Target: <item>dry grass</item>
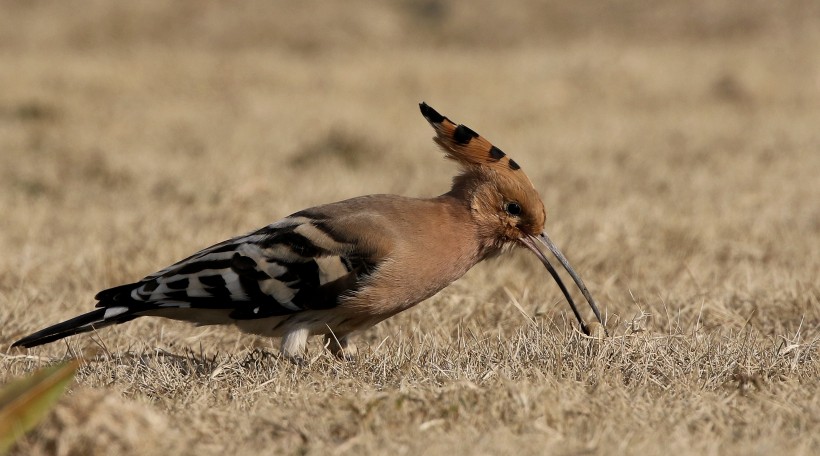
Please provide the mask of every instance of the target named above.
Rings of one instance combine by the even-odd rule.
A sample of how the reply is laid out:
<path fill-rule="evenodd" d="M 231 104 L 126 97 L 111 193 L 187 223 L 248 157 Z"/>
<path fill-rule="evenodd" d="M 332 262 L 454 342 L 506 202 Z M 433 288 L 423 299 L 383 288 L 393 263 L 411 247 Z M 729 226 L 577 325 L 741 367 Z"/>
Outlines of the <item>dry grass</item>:
<path fill-rule="evenodd" d="M 21 335 L 88 309 L 96 290 L 141 277 L 192 251 L 309 206 L 366 193 L 435 194 L 445 191 L 454 167 L 441 159 L 415 106 L 420 99 L 483 133 L 519 161 L 546 198 L 550 234 L 564 249 L 607 311 L 612 338 L 597 342 L 578 335 L 557 289 L 534 259 L 522 251 L 480 266 L 433 299 L 358 336 L 363 356 L 354 364 L 338 363 L 313 342 L 310 366 L 301 369 L 277 358 L 274 342 L 219 328 L 200 329 L 169 321 L 143 320 L 27 352 L 7 349 L 0 356 L 0 382 L 71 355 L 85 358 L 77 383 L 52 418 L 20 444 L 17 454 L 233 454 L 283 453 L 570 454 L 662 453 L 685 454 L 813 454 L 820 448 L 820 287 L 820 26 L 817 2 L 658 2 L 647 10 L 642 2 L 546 2 L 452 4 L 434 1 L 352 2 L 331 6 L 323 2 L 252 2 L 239 5 L 217 2 L 99 2 L 3 1 L 0 27 L 0 209 L 0 346 L 7 347 Z M 535 320 L 534 326 L 512 305 L 506 289 Z"/>

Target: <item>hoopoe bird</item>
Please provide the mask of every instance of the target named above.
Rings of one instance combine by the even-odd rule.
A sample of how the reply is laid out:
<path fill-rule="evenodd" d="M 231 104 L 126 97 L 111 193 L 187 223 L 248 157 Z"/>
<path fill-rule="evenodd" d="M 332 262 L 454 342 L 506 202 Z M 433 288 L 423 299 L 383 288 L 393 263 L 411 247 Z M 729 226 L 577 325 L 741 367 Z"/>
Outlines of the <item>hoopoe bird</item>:
<path fill-rule="evenodd" d="M 324 335 L 326 345 L 334 355 L 346 359 L 356 356 L 355 346 L 349 342 L 350 334 L 370 327 L 433 296 L 482 261 L 515 246 L 527 247 L 543 263 L 567 300 L 584 333 L 591 333 L 562 280 L 539 245 L 552 252 L 579 288 L 602 326 L 600 310 L 580 277 L 544 231 L 546 212 L 538 193 L 517 162 L 470 128 L 458 125 L 423 102 L 420 111 L 436 132 L 434 140 L 461 168 L 449 191 L 438 197 L 423 199 L 391 195 L 369 195 L 302 210 L 253 232 L 218 243 L 138 281 L 104 290 L 95 295 L 97 309 L 44 329 L 15 342 L 13 346 L 33 347 L 144 316 L 155 316 L 192 322 L 198 325 L 231 324 L 248 333 L 281 338 L 281 352 L 287 358 L 301 363 L 309 335 Z"/>

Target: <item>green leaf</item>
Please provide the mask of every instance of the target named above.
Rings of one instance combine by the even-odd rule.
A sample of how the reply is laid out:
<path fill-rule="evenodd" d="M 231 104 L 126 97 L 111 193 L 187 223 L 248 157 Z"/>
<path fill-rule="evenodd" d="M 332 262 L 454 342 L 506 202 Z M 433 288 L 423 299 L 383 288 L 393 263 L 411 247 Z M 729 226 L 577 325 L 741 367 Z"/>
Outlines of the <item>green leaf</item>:
<path fill-rule="evenodd" d="M 38 423 L 53 406 L 64 391 L 66 386 L 73 378 L 79 365 L 77 359 L 63 364 L 41 369 L 28 377 L 14 381 L 4 386 L 0 392 L 0 454 L 5 454 L 16 440 Z"/>

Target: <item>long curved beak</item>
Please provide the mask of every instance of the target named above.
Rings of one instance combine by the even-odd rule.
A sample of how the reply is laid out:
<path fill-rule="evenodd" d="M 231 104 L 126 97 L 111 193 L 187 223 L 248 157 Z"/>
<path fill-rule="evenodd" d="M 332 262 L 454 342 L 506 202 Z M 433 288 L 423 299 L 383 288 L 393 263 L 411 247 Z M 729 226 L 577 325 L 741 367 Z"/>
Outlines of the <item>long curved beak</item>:
<path fill-rule="evenodd" d="M 573 300 L 569 292 L 558 274 L 542 251 L 537 246 L 537 242 L 539 242 L 548 248 L 558 260 L 573 279 L 592 309 L 599 323 L 603 324 L 602 318 L 596 303 L 580 277 L 570 264 L 566 258 L 550 239 L 544 231 L 540 235 L 536 236 L 526 235 L 519 240 L 535 254 L 544 265 L 563 293 L 569 304 L 584 333 L 589 335 L 590 331 Z"/>

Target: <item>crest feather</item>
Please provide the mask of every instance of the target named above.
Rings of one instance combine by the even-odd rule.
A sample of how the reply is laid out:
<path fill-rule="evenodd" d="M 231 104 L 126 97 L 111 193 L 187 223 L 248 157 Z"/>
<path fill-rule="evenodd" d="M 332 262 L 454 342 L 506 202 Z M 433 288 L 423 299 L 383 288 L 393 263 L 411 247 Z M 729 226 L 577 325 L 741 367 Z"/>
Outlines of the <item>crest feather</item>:
<path fill-rule="evenodd" d="M 486 139 L 465 125 L 457 124 L 439 113 L 423 101 L 419 106 L 422 114 L 436 131 L 436 135 L 433 139 L 446 153 L 448 157 L 466 166 L 487 166 L 497 170 L 510 171 L 516 171 L 521 168 L 516 162 L 508 157 L 502 150 L 495 146 Z"/>

